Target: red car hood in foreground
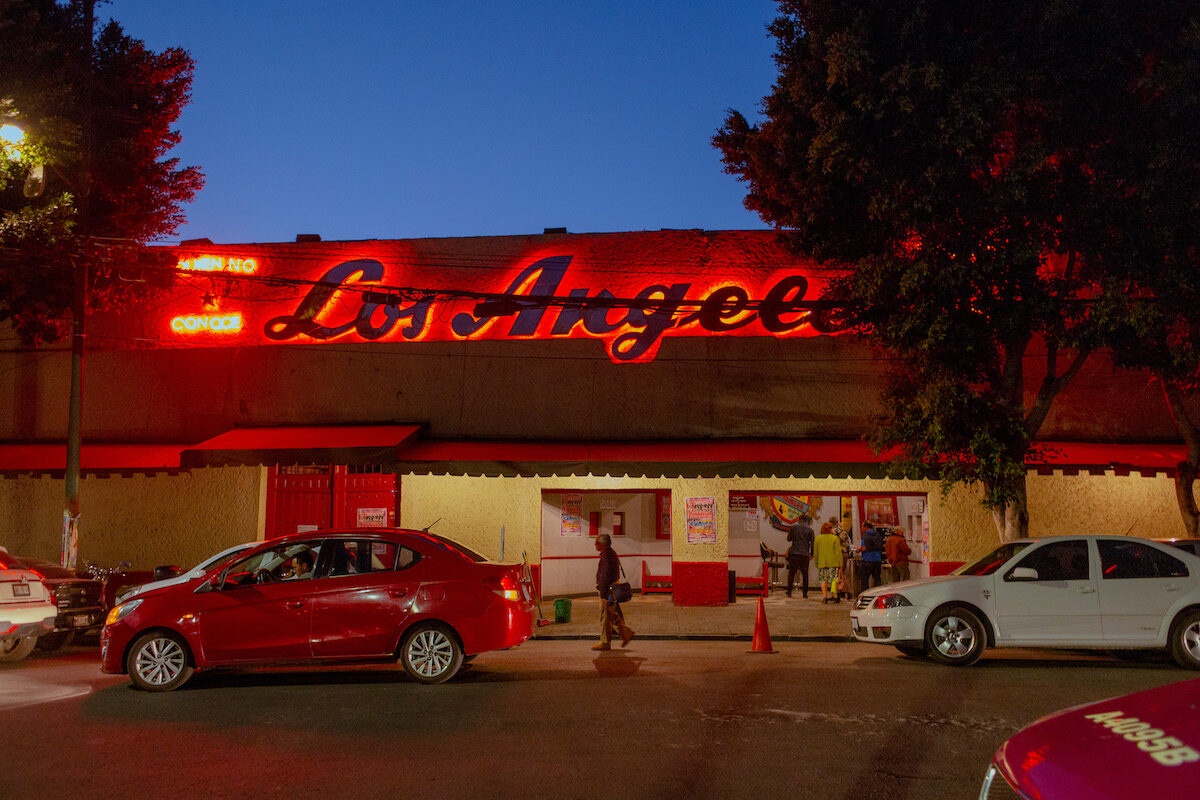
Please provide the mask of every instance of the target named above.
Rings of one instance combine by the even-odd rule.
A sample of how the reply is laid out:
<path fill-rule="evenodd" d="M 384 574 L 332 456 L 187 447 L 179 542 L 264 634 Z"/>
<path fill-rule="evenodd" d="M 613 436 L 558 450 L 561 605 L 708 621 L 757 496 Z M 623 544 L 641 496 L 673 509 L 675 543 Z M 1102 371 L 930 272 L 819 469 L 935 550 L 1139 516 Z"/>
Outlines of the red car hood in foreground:
<path fill-rule="evenodd" d="M 1132 798 L 1153 798 L 1157 800 L 1196 800 L 1200 795 L 1200 699 L 1200 679 L 1194 679 L 1062 711 L 1029 725 L 1002 745 L 992 762 L 1013 787 L 1032 800 L 1128 800 Z"/>

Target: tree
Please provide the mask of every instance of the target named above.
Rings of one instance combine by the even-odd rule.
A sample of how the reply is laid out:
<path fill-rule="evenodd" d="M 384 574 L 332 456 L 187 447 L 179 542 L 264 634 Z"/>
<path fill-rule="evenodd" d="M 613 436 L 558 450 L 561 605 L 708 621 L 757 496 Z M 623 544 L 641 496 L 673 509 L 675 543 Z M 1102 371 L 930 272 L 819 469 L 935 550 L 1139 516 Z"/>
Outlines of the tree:
<path fill-rule="evenodd" d="M 77 554 L 85 314 L 88 307 L 116 311 L 133 305 L 161 280 L 147 281 L 138 270 L 131 279 L 125 270 L 143 261 L 160 262 L 144 245 L 150 239 L 173 232 L 182 220 L 181 206 L 201 188 L 204 179 L 195 167 L 179 169 L 177 160 L 164 157 L 180 138 L 171 128 L 189 98 L 193 64 L 187 53 L 174 47 L 155 54 L 112 22 L 94 34 L 94 0 L 0 0 L 0 99 L 5 113 L 20 120 L 31 143 L 13 161 L 5 150 L 0 159 L 0 321 L 9 321 L 23 343 L 36 345 L 61 340 L 70 323 L 72 351 L 67 429 L 62 564 L 74 568 Z M 30 192 L 14 177 L 36 166 L 45 170 L 45 184 Z"/>
<path fill-rule="evenodd" d="M 1169 38 L 1147 57 L 1139 89 L 1144 102 L 1126 122 L 1137 132 L 1122 164 L 1128 170 L 1122 181 L 1128 202 L 1129 223 L 1115 240 L 1108 271 L 1123 280 L 1110 341 L 1118 365 L 1147 372 L 1160 385 L 1165 401 L 1187 450 L 1175 474 L 1176 498 L 1184 528 L 1190 536 L 1200 535 L 1200 513 L 1195 494 L 1195 482 L 1200 471 L 1200 419 L 1196 403 L 1200 390 L 1200 212 L 1200 86 L 1200 26 L 1194 22 Z"/>
<path fill-rule="evenodd" d="M 144 243 L 174 232 L 183 219 L 182 207 L 204 184 L 197 167 L 180 168 L 177 159 L 164 157 L 181 138 L 171 127 L 189 100 L 193 63 L 187 52 L 173 47 L 157 54 L 124 33 L 117 21 L 109 22 L 93 38 L 88 0 L 0 0 L 0 113 L 25 128 L 28 143 L 16 158 L 0 158 L 0 320 L 10 320 L 23 343 L 37 345 L 61 340 L 71 324 L 76 271 L 86 271 L 89 308 L 119 310 L 137 302 L 149 287 L 127 268 L 153 258 Z M 38 163 L 45 165 L 46 185 L 40 197 L 28 198 L 22 190 L 29 169 Z"/>
<path fill-rule="evenodd" d="M 1148 60 L 1195 25 L 1193 8 L 1173 0 L 1147 7 L 1123 0 L 980 2 L 917 0 L 911 3 L 786 0 L 770 30 L 778 41 L 779 80 L 764 102 L 765 121 L 755 126 L 734 110 L 714 138 L 728 171 L 749 183 L 746 205 L 780 230 L 793 248 L 844 264 L 848 273 L 832 286 L 848 325 L 865 333 L 894 358 L 872 442 L 898 448 L 897 467 L 933 470 L 947 487 L 957 482 L 979 483 L 1002 540 L 1027 534 L 1025 463 L 1053 403 L 1123 312 L 1120 243 L 1132 222 L 1126 180 L 1147 166 L 1126 161 L 1142 133 L 1129 124 L 1150 110 L 1143 92 Z"/>

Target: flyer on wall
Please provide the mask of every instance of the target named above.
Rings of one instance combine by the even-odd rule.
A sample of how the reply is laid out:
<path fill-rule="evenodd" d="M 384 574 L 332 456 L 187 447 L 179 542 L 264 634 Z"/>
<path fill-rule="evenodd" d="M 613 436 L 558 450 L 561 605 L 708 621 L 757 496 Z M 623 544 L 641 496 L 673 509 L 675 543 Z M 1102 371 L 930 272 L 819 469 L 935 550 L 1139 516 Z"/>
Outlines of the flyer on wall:
<path fill-rule="evenodd" d="M 717 544 L 717 538 L 715 524 L 715 510 L 716 502 L 714 497 L 686 498 L 686 514 L 687 540 L 689 544 Z"/>

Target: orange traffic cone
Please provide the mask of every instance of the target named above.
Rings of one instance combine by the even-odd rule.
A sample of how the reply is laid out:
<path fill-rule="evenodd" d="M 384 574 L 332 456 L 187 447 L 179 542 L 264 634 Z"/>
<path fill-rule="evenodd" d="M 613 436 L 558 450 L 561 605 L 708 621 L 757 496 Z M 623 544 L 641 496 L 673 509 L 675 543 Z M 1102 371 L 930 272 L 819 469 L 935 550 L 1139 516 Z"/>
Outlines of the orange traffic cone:
<path fill-rule="evenodd" d="M 771 640 L 762 596 L 759 596 L 752 646 L 750 653 L 775 653 Z"/>

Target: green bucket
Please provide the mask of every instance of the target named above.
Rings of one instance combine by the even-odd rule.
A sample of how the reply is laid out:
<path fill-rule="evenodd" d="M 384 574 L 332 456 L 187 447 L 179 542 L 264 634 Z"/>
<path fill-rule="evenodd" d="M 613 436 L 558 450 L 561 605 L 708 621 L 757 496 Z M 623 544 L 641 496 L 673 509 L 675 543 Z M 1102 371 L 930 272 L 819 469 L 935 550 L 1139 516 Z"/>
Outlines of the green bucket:
<path fill-rule="evenodd" d="M 559 598 L 554 601 L 554 618 L 556 623 L 569 623 L 571 618 L 571 600 L 568 598 Z"/>

